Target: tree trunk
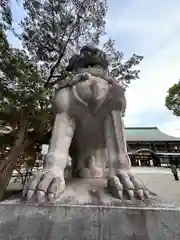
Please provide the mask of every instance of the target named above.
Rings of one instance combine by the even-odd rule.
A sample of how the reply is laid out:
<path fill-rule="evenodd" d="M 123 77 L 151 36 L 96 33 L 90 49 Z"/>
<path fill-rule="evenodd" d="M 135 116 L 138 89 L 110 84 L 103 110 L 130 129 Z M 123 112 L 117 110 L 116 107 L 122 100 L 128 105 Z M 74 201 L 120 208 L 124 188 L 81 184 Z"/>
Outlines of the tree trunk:
<path fill-rule="evenodd" d="M 20 126 L 19 132 L 18 132 L 16 141 L 15 141 L 14 145 L 10 151 L 7 157 L 1 162 L 0 167 L 0 201 L 3 199 L 4 195 L 4 194 L 12 176 L 13 171 L 16 165 L 17 159 L 28 145 L 28 140 L 24 142 L 27 125 L 26 121 L 25 123 L 24 121 Z"/>

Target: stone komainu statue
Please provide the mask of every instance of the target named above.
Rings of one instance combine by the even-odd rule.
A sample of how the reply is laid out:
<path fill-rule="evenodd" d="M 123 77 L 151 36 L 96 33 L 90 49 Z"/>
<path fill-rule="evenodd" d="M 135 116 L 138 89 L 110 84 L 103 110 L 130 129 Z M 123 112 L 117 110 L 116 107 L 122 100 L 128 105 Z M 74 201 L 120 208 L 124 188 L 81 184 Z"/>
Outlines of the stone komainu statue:
<path fill-rule="evenodd" d="M 48 200 L 57 199 L 65 189 L 64 170 L 68 162 L 69 156 L 69 149 L 74 136 L 77 144 L 77 157 L 76 172 L 79 178 L 107 178 L 107 186 L 110 193 L 115 197 L 121 199 L 124 191 L 131 198 L 135 195 L 142 199 L 148 196 L 148 191 L 144 186 L 131 171 L 131 163 L 127 153 L 123 119 L 126 106 L 125 89 L 109 76 L 108 71 L 108 62 L 104 53 L 96 47 L 84 46 L 81 50 L 79 55 L 74 55 L 70 60 L 66 71 L 71 71 L 74 77 L 56 92 L 53 104 L 56 110 L 56 116 L 48 153 L 45 162 L 43 172 L 32 179 L 26 186 L 24 190 L 24 196 L 29 200 L 35 196 L 39 203 L 46 196 Z M 105 168 L 108 162 L 108 174 Z"/>

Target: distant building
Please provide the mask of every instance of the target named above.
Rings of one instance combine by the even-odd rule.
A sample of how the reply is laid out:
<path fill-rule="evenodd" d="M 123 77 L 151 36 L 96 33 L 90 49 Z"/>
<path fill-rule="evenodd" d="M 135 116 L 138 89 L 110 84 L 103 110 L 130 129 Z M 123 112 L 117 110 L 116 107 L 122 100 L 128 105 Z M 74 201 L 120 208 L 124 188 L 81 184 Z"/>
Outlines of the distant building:
<path fill-rule="evenodd" d="M 4 126 L 0 126 L 0 157 L 1 155 L 1 151 L 3 151 L 8 150 L 6 142 L 4 139 L 4 137 L 5 135 L 10 133 L 11 131 L 9 127 Z"/>
<path fill-rule="evenodd" d="M 175 163 L 177 166 L 180 161 L 180 138 L 173 137 L 166 134 L 162 132 L 156 127 L 125 127 L 125 135 L 127 143 L 128 154 L 131 160 L 133 166 L 139 166 L 143 165 L 148 166 L 152 165 L 155 166 L 160 166 L 163 164 L 168 164 Z M 46 137 L 44 144 L 48 144 L 52 133 L 49 132 Z"/>
<path fill-rule="evenodd" d="M 152 165 L 159 166 L 164 163 L 168 164 L 169 163 L 174 163 L 178 165 L 180 161 L 180 138 L 173 137 L 166 134 L 162 132 L 156 127 L 129 127 L 125 128 L 125 132 L 127 143 L 128 153 L 131 159 L 132 165 L 136 166 L 139 165 Z"/>
<path fill-rule="evenodd" d="M 170 136 L 162 132 L 156 127 L 125 127 L 125 135 L 127 142 L 127 147 L 130 158 L 133 166 L 148 165 L 160 166 L 163 164 L 169 164 L 173 163 L 177 165 L 180 163 L 180 138 Z M 48 149 L 48 145 L 42 145 L 42 153 L 38 157 L 38 159 L 42 160 L 45 158 L 42 156 L 46 155 Z M 0 126 L 0 137 L 10 132 L 10 129 L 7 127 Z M 44 143 L 48 144 L 51 136 L 51 131 L 46 136 Z"/>

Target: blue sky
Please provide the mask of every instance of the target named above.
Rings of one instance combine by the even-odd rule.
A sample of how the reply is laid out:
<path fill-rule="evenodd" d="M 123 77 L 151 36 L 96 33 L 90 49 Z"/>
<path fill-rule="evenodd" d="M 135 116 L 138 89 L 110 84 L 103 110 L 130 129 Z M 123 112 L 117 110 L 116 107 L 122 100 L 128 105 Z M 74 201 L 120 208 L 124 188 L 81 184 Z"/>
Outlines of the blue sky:
<path fill-rule="evenodd" d="M 115 39 L 117 48 L 125 54 L 125 58 L 129 57 L 134 53 L 140 54 L 144 56 L 144 59 L 141 64 L 140 67 L 141 72 L 139 80 L 132 82 L 127 92 L 127 97 L 128 105 L 125 120 L 125 126 L 157 126 L 162 130 L 172 135 L 180 136 L 180 118 L 173 116 L 171 112 L 167 110 L 164 105 L 164 101 L 168 88 L 179 80 L 180 76 L 180 0 L 108 0 L 107 28 L 106 29 L 109 36 Z M 14 3 L 13 8 L 13 13 L 16 27 L 18 26 L 18 22 L 22 19 L 24 15 L 21 8 Z M 12 35 L 9 35 L 9 39 L 14 46 L 20 46 L 17 40 L 16 41 Z"/>
<path fill-rule="evenodd" d="M 118 0 L 109 0 L 109 7 L 107 19 L 107 30 L 109 35 L 115 38 L 117 47 L 125 53 L 125 56 L 129 57 L 133 52 L 143 55 L 144 59 L 140 66 L 141 72 L 140 79 L 133 82 L 132 83 L 127 92 L 128 107 L 125 119 L 125 126 L 157 126 L 164 131 L 173 135 L 180 136 L 180 118 L 173 116 L 171 112 L 167 110 L 164 105 L 164 101 L 168 88 L 179 80 L 180 76 L 180 0 L 126 0 L 122 1 Z"/>

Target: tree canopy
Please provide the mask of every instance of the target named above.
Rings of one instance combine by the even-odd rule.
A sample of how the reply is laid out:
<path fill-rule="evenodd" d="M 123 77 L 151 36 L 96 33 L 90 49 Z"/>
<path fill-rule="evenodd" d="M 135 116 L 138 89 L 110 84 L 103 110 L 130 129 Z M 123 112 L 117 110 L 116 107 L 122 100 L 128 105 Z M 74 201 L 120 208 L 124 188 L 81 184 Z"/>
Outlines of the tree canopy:
<path fill-rule="evenodd" d="M 0 108 L 1 119 L 3 123 L 10 126 L 14 135 L 18 132 L 22 119 L 27 125 L 28 133 L 36 135 L 32 130 L 37 129 L 41 126 L 42 134 L 47 127 L 46 124 L 52 121 L 51 109 L 51 98 L 54 92 L 50 87 L 55 86 L 63 79 L 67 76 L 66 68 L 69 58 L 85 44 L 93 43 L 97 45 L 100 43 L 100 37 L 106 34 L 105 29 L 105 18 L 107 10 L 107 4 L 106 0 L 87 0 L 83 1 L 79 0 L 22 0 L 26 17 L 21 23 L 22 31 L 20 38 L 23 44 L 24 50 L 16 49 L 12 48 L 9 44 L 6 37 L 5 32 L 12 24 L 13 19 L 11 11 L 11 1 L 7 0 L 3 0 L 0 5 L 1 21 L 1 38 L 0 46 L 1 68 L 0 89 L 1 93 Z M 123 61 L 123 53 L 118 50 L 114 47 L 114 41 L 110 39 L 103 45 L 103 49 L 109 57 L 110 65 L 110 74 L 125 84 L 129 84 L 131 80 L 138 78 L 139 71 L 133 67 L 139 64 L 143 57 L 134 54 L 128 61 Z"/>
<path fill-rule="evenodd" d="M 54 85 L 61 80 L 67 75 L 65 68 L 70 58 L 75 53 L 85 44 L 94 44 L 98 45 L 100 42 L 100 37 L 106 34 L 105 29 L 105 18 L 107 10 L 107 4 L 106 0 L 99 0 L 95 1 L 91 0 L 87 0 L 83 1 L 79 0 L 65 0 L 61 1 L 53 0 L 46 0 L 42 1 L 38 0 L 24 0 L 24 8 L 28 14 L 21 24 L 23 29 L 23 32 L 21 38 L 24 46 L 35 59 L 44 63 L 47 75 L 47 85 L 50 81 Z M 115 42 L 110 38 L 108 41 L 104 43 L 102 48 L 109 57 L 110 63 L 110 72 L 112 76 L 118 79 L 125 84 L 129 84 L 131 80 L 138 78 L 139 71 L 134 68 L 134 66 L 139 64 L 143 57 L 135 54 L 127 61 L 123 62 L 123 53 L 117 50 L 114 45 Z"/>
<path fill-rule="evenodd" d="M 165 104 L 168 109 L 172 111 L 172 113 L 176 116 L 180 116 L 180 80 L 179 82 L 175 84 L 170 88 L 169 87 L 168 93 L 165 99 Z"/>
<path fill-rule="evenodd" d="M 50 102 L 51 102 L 52 90 L 44 88 L 44 83 L 45 81 L 43 71 L 41 74 L 41 68 L 38 68 L 37 64 L 30 58 L 24 50 L 17 49 L 10 46 L 5 35 L 2 30 L 0 41 L 0 113 L 1 125 L 7 126 L 11 129 L 10 133 L 5 135 L 4 140 L 1 141 L 1 160 L 3 160 L 0 165 L 0 199 L 10 179 L 17 160 L 19 158 L 27 152 L 27 149 L 33 151 L 28 151 L 29 155 L 34 154 L 34 149 L 37 149 L 38 143 L 43 135 L 50 131 L 53 120 Z M 3 145 L 6 144 L 10 149 L 8 155 L 6 150 Z"/>

